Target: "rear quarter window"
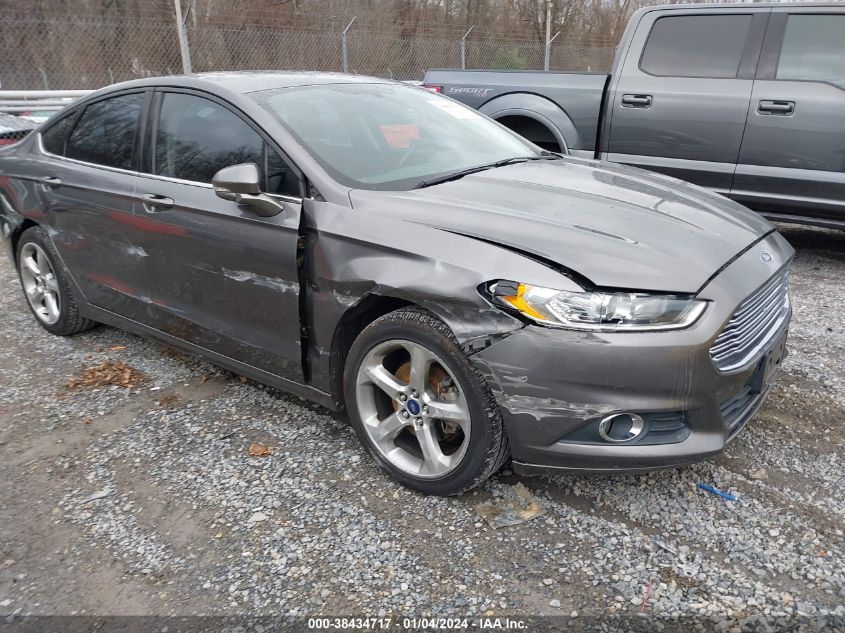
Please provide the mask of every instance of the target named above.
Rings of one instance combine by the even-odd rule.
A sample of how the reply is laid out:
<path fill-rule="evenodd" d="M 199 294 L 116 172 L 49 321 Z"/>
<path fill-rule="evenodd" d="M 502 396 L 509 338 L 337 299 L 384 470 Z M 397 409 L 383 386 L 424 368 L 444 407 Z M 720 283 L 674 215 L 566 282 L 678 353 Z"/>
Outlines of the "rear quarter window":
<path fill-rule="evenodd" d="M 640 60 L 640 70 L 650 74 L 660 76 L 716 78 L 736 78 L 753 15 L 727 14 L 723 15 L 693 15 L 660 17 L 653 25 Z"/>
<path fill-rule="evenodd" d="M 42 133 L 42 143 L 45 150 L 53 154 L 60 155 L 64 155 L 65 146 L 65 142 L 73 124 L 76 114 L 75 112 L 62 118 L 50 126 L 47 130 Z"/>

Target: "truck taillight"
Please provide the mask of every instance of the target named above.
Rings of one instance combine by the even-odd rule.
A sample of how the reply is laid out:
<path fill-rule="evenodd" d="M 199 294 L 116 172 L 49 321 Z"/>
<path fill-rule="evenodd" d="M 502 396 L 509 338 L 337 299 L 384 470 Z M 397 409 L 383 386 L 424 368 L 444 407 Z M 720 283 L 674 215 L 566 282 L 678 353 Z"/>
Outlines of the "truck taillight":
<path fill-rule="evenodd" d="M 438 85 L 428 84 L 423 84 L 422 87 L 426 90 L 439 94 L 443 92 L 443 87 Z"/>

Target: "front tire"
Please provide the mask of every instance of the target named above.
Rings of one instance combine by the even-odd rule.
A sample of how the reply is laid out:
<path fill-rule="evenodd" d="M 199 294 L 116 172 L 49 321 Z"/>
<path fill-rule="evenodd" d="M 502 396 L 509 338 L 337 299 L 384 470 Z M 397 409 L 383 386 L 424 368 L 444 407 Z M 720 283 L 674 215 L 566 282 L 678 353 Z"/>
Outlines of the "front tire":
<path fill-rule="evenodd" d="M 344 372 L 344 391 L 350 420 L 359 438 L 380 468 L 407 487 L 428 494 L 444 496 L 458 494 L 475 487 L 497 471 L 509 457 L 508 445 L 500 411 L 484 378 L 465 356 L 448 326 L 429 312 L 416 308 L 404 308 L 380 317 L 364 329 L 352 344 Z"/>
<path fill-rule="evenodd" d="M 40 227 L 31 227 L 21 235 L 17 249 L 16 258 L 21 285 L 28 304 L 37 321 L 44 329 L 53 334 L 63 336 L 73 335 L 94 327 L 96 323 L 81 316 L 71 291 L 69 278 L 62 266 L 57 252 L 46 231 Z"/>

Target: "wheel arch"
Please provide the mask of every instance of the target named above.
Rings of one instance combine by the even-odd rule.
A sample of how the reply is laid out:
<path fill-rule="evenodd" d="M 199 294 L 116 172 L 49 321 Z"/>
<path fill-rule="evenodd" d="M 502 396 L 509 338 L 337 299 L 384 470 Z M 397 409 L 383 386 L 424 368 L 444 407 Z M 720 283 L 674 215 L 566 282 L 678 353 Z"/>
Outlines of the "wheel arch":
<path fill-rule="evenodd" d="M 343 376 L 349 352 L 355 339 L 368 325 L 380 317 L 401 308 L 414 306 L 419 307 L 413 302 L 393 296 L 368 293 L 359 301 L 342 315 L 335 328 L 331 346 L 330 367 L 331 395 L 339 410 L 343 410 L 345 406 L 343 394 Z"/>
<path fill-rule="evenodd" d="M 28 218 L 27 218 L 10 234 L 10 244 L 13 262 L 17 265 L 17 258 L 18 246 L 20 242 L 20 239 L 25 231 L 31 228 L 41 226 L 38 223 Z"/>
<path fill-rule="evenodd" d="M 566 153 L 571 148 L 580 148 L 580 139 L 577 129 L 565 110 L 548 98 L 533 93 L 510 93 L 492 99 L 479 108 L 480 112 L 498 121 L 505 119 L 518 120 L 522 122 L 532 122 L 537 125 L 543 126 L 554 138 L 560 147 L 560 151 Z M 505 126 L 520 134 L 520 131 L 503 122 Z"/>

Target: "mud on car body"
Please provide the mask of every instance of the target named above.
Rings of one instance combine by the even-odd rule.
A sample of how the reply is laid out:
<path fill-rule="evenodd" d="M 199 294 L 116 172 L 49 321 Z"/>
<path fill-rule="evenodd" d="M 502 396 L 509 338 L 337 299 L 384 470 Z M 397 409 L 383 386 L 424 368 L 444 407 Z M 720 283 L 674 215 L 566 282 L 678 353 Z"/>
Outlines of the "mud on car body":
<path fill-rule="evenodd" d="M 663 175 L 545 152 L 473 110 L 420 89 L 370 78 L 316 73 L 219 73 L 134 81 L 106 88 L 75 104 L 15 147 L 0 151 L 0 227 L 33 315 L 50 332 L 67 336 L 102 322 L 162 340 L 255 379 L 346 411 L 364 446 L 384 470 L 407 486 L 433 494 L 456 494 L 481 482 L 510 459 L 522 473 L 560 469 L 629 471 L 679 465 L 714 455 L 743 427 L 766 396 L 783 355 L 789 318 L 788 269 L 793 251 L 767 221 L 731 201 Z"/>

